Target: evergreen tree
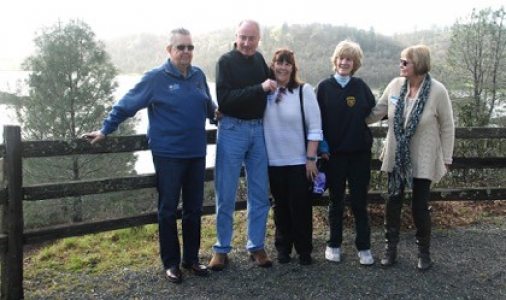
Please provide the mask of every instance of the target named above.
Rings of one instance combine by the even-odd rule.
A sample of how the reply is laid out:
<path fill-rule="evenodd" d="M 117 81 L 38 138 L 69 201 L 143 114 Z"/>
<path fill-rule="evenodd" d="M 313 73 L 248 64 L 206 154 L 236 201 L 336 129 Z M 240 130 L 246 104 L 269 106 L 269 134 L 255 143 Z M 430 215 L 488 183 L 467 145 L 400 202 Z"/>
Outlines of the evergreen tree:
<path fill-rule="evenodd" d="M 115 79 L 118 73 L 105 50 L 103 43 L 95 39 L 95 35 L 88 25 L 80 21 L 71 21 L 67 24 L 58 23 L 52 27 L 43 29 L 35 39 L 36 51 L 34 55 L 26 59 L 22 66 L 24 70 L 30 72 L 27 82 L 28 96 L 23 98 L 17 111 L 22 130 L 23 138 L 27 140 L 69 140 L 78 138 L 84 133 L 97 129 L 106 115 L 114 100 L 113 94 L 117 86 Z M 57 182 L 81 180 L 86 178 L 113 177 L 133 173 L 136 159 L 133 153 L 108 155 L 80 155 L 60 157 L 24 159 L 24 173 L 25 183 Z M 57 207 L 61 207 L 65 216 L 74 222 L 83 220 L 83 203 L 88 200 L 85 196 L 62 200 Z M 121 135 L 134 135 L 134 120 L 121 126 Z M 42 215 L 54 215 L 61 215 L 62 211 L 56 212 L 53 208 L 52 212 L 42 211 Z M 90 203 L 90 208 L 99 206 Z M 41 211 L 39 206 L 33 213 Z"/>

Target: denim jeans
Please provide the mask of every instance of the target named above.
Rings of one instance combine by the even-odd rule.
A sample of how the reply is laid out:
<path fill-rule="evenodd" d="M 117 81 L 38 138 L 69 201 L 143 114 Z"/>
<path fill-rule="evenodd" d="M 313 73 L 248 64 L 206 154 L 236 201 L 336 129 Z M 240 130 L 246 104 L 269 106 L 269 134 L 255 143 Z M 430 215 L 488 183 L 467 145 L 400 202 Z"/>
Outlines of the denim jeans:
<path fill-rule="evenodd" d="M 178 266 L 181 262 L 181 254 L 177 226 L 177 210 L 180 198 L 182 195 L 182 229 L 183 251 L 182 262 L 191 264 L 199 262 L 198 254 L 200 249 L 202 208 L 205 173 L 205 157 L 199 158 L 182 159 L 168 158 L 153 156 L 153 160 L 156 173 L 157 187 L 159 196 L 158 201 L 158 216 L 160 253 L 163 265 L 167 269 L 174 266 Z"/>
<path fill-rule="evenodd" d="M 246 173 L 247 195 L 247 240 L 246 249 L 251 252 L 255 252 L 264 248 L 267 221 L 270 204 L 268 197 L 268 174 L 267 170 L 268 162 L 264 139 L 262 119 L 243 120 L 227 116 L 223 116 L 219 121 L 216 145 L 216 152 L 215 175 L 214 179 L 216 195 L 216 211 L 217 241 L 212 249 L 217 253 L 229 253 L 232 248 L 231 244 L 233 233 L 235 205 L 241 168 L 244 164 Z"/>

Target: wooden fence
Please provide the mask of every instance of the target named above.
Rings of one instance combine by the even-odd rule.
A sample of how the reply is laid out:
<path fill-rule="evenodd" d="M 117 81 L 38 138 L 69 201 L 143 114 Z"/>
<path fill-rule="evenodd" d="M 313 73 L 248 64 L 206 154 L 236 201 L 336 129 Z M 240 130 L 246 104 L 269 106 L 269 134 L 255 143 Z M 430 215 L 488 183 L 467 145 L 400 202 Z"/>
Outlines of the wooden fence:
<path fill-rule="evenodd" d="M 62 156 L 69 155 L 134 152 L 148 149 L 146 136 L 142 135 L 109 137 L 98 145 L 90 145 L 88 141 L 83 139 L 51 141 L 22 141 L 20 126 L 4 126 L 4 142 L 0 146 L 0 170 L 4 178 L 0 187 L 0 205 L 2 213 L 0 236 L 1 300 L 23 299 L 23 246 L 53 240 L 155 223 L 157 222 L 156 212 L 142 214 L 129 217 L 60 225 L 28 230 L 24 230 L 23 201 L 31 201 L 99 194 L 156 187 L 154 174 L 58 183 L 23 185 L 23 158 Z M 494 186 L 471 188 L 433 189 L 431 193 L 431 201 L 501 200 L 506 199 L 506 188 Z M 499 169 L 506 168 L 506 157 L 481 157 L 455 157 L 451 169 Z M 504 140 L 506 136 L 506 128 L 456 128 L 456 139 L 495 139 Z M 369 192 L 370 203 L 382 203 L 384 191 Z M 372 127 L 374 138 L 384 138 L 386 134 L 386 127 Z M 320 198 L 315 198 L 313 204 L 319 206 L 328 205 L 328 198 L 326 194 Z M 216 144 L 216 130 L 208 130 L 208 144 Z M 216 211 L 214 205 L 205 203 L 203 211 L 206 216 Z M 236 210 L 246 209 L 245 199 L 236 201 Z M 372 159 L 372 170 L 379 170 L 380 162 L 376 159 Z M 207 169 L 206 181 L 213 181 L 213 169 Z"/>

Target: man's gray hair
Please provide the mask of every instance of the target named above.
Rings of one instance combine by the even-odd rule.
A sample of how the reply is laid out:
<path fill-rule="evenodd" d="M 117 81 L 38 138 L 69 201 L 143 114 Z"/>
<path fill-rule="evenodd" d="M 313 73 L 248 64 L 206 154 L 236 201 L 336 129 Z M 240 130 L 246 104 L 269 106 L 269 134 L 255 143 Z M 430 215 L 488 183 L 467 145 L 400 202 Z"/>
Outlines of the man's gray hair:
<path fill-rule="evenodd" d="M 260 26 L 259 22 L 251 19 L 243 19 L 243 21 L 242 19 L 236 27 L 236 30 L 244 24 L 247 23 L 253 24 L 260 33 Z"/>
<path fill-rule="evenodd" d="M 181 27 L 171 30 L 171 31 L 169 35 L 169 45 L 173 45 L 175 43 L 175 39 L 176 35 L 184 35 L 188 36 L 192 34 L 190 32 L 188 29 Z"/>

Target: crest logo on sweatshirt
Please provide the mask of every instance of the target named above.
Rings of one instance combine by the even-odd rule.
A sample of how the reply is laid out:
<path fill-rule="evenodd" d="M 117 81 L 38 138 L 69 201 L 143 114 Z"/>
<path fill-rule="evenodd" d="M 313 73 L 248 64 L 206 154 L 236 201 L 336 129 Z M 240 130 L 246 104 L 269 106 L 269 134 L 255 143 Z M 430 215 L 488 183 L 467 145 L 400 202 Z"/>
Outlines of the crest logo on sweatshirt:
<path fill-rule="evenodd" d="M 356 102 L 355 97 L 351 96 L 348 96 L 346 99 L 347 104 L 349 107 L 353 107 L 354 106 Z"/>

